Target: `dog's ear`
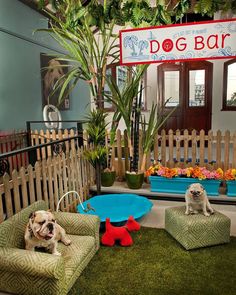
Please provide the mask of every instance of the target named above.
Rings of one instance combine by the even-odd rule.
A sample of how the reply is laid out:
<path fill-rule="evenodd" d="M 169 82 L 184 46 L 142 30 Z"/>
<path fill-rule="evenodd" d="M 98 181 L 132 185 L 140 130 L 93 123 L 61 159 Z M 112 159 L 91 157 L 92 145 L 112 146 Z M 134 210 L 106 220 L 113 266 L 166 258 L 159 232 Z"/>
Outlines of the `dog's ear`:
<path fill-rule="evenodd" d="M 33 220 L 35 217 L 35 212 L 31 212 L 29 216 L 30 217 L 28 218 Z"/>
<path fill-rule="evenodd" d="M 200 187 L 203 189 L 201 190 L 205 190 L 204 186 L 201 184 L 200 183 Z"/>

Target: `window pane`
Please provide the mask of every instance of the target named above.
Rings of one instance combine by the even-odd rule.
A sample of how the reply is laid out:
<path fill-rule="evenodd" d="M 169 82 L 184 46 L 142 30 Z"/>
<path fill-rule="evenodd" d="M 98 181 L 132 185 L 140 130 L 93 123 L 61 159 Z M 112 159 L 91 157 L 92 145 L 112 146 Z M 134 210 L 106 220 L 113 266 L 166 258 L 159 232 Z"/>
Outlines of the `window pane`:
<path fill-rule="evenodd" d="M 189 71 L 189 106 L 191 107 L 200 106 L 204 106 L 205 104 L 205 70 L 193 70 Z"/>
<path fill-rule="evenodd" d="M 121 92 L 122 92 L 124 86 L 128 76 L 128 72 L 127 67 L 117 66 L 116 69 L 116 82 L 118 87 Z"/>
<path fill-rule="evenodd" d="M 228 66 L 227 84 L 227 106 L 236 106 L 236 63 L 233 63 Z"/>
<path fill-rule="evenodd" d="M 104 90 L 105 94 L 111 96 L 111 92 L 109 87 L 107 83 L 105 83 Z M 110 108 L 112 107 L 112 103 L 106 101 L 107 98 L 105 96 L 104 106 L 105 110 L 106 108 Z M 106 75 L 109 79 L 111 77 L 112 73 L 111 67 L 110 69 L 109 67 L 106 71 Z"/>
<path fill-rule="evenodd" d="M 164 102 L 165 102 L 170 98 L 171 98 L 166 105 L 168 107 L 174 107 L 178 105 L 179 105 L 179 71 L 165 71 L 164 74 L 164 93 L 165 97 L 164 98 Z"/>

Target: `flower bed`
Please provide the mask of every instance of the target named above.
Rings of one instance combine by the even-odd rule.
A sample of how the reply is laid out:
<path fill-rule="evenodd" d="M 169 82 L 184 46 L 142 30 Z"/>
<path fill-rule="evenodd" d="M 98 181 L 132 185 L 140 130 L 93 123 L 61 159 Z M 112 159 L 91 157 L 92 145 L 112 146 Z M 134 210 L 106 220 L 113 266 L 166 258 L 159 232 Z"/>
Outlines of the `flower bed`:
<path fill-rule="evenodd" d="M 219 186 L 221 181 L 223 178 L 223 173 L 222 169 L 213 170 L 211 171 L 203 167 L 195 166 L 197 167 L 190 167 L 182 169 L 177 167 L 178 168 L 169 168 L 158 164 L 150 167 L 146 172 L 146 176 L 148 176 L 151 183 L 151 191 L 156 192 L 171 193 L 175 193 L 184 194 L 186 190 L 189 185 L 196 182 L 200 182 L 204 187 L 208 195 L 218 195 Z"/>

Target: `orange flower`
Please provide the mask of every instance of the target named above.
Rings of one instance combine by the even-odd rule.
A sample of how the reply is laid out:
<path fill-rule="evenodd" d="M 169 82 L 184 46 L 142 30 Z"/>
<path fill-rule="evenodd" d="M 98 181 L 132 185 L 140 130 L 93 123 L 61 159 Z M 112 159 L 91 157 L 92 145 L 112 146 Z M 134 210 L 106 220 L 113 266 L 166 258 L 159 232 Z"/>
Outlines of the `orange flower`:
<path fill-rule="evenodd" d="M 234 169 L 228 169 L 224 174 L 224 179 L 227 180 L 236 180 L 236 169 L 232 168 Z"/>
<path fill-rule="evenodd" d="M 188 167 L 183 169 L 179 168 L 171 168 L 165 167 L 159 164 L 157 165 L 153 165 L 146 171 L 146 175 L 148 176 L 153 175 L 160 176 L 168 178 L 171 178 L 179 176 L 182 177 L 187 177 L 196 178 L 200 180 L 207 179 L 223 179 L 223 172 L 221 168 L 219 168 L 216 170 L 209 170 L 205 167 L 201 167 L 197 166 L 193 167 Z M 230 171 L 224 176 L 228 179 L 235 179 L 236 181 L 236 169 L 234 169 L 234 176 L 232 176 L 232 171 Z"/>

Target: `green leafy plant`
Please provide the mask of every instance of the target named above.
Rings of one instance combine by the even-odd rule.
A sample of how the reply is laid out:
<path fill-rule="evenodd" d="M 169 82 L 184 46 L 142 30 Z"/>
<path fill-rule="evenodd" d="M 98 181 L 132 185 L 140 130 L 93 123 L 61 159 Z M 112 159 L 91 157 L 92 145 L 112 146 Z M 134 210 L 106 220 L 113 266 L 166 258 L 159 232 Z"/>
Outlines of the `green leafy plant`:
<path fill-rule="evenodd" d="M 158 132 L 164 125 L 169 118 L 174 112 L 176 109 L 176 107 L 167 112 L 165 112 L 165 108 L 171 98 L 169 98 L 165 103 L 163 106 L 159 106 L 156 104 L 152 104 L 152 106 L 148 122 L 147 123 L 144 116 L 141 124 L 142 128 L 143 140 L 142 144 L 143 148 L 143 156 L 141 166 L 141 171 L 145 171 L 146 167 L 145 166 L 146 164 L 147 154 L 152 150 L 155 138 L 155 137 Z"/>
<path fill-rule="evenodd" d="M 236 92 L 235 92 L 233 93 L 232 94 L 230 100 L 227 100 L 227 106 L 236 106 Z"/>
<path fill-rule="evenodd" d="M 115 81 L 111 78 L 107 80 L 107 82 L 111 90 L 111 95 L 106 95 L 107 100 L 115 105 L 115 110 L 112 122 L 111 129 L 111 142 L 113 143 L 117 127 L 117 121 L 118 123 L 122 117 L 126 127 L 127 132 L 129 153 L 131 165 L 130 170 L 133 171 L 133 170 L 137 172 L 137 168 L 132 165 L 133 161 L 136 157 L 137 151 L 138 150 L 133 147 L 137 146 L 138 134 L 138 125 L 137 125 L 140 121 L 141 105 L 138 101 L 138 97 L 142 89 L 140 89 L 140 82 L 146 69 L 147 69 L 147 65 L 141 65 L 133 69 L 130 77 L 125 84 L 122 90 L 120 90 Z"/>
<path fill-rule="evenodd" d="M 107 113 L 104 113 L 103 110 L 97 109 L 99 110 L 93 110 L 85 117 L 88 121 L 86 129 L 88 137 L 88 148 L 84 152 L 84 156 L 90 163 L 95 169 L 96 178 L 97 192 L 99 194 L 101 194 L 101 172 L 107 157 L 107 149 L 104 144 L 105 144 L 105 137 L 107 124 L 106 121 Z"/>

